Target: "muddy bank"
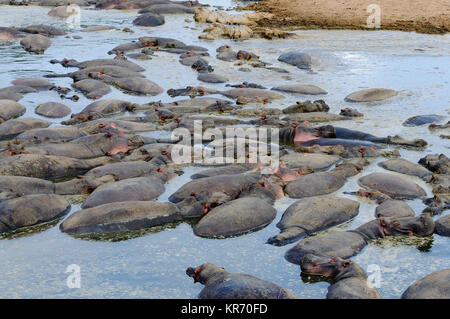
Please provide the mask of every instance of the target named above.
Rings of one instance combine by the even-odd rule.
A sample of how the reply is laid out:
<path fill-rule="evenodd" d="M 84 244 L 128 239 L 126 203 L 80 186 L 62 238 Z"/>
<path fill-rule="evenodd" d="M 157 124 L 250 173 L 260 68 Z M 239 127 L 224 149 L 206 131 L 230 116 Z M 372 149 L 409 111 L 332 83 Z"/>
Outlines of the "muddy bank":
<path fill-rule="evenodd" d="M 266 17 L 257 21 L 259 27 L 277 27 L 291 29 L 297 28 L 306 29 L 368 29 L 367 20 L 373 11 L 367 12 L 367 7 L 374 2 L 370 0 L 349 0 L 343 1 L 321 0 L 263 0 L 245 7 L 257 12 L 274 13 L 271 17 Z M 381 0 L 377 2 L 381 10 L 381 29 L 389 30 L 412 31 L 421 33 L 442 34 L 449 32 L 450 28 L 450 3 L 445 0 L 433 0 L 425 2 L 418 0 L 399 0 L 395 1 Z"/>

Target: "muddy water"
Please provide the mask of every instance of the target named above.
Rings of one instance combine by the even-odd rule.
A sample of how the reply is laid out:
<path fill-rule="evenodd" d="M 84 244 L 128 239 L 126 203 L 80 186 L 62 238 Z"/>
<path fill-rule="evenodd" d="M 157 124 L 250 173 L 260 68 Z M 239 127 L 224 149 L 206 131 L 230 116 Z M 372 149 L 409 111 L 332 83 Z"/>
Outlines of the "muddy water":
<path fill-rule="evenodd" d="M 207 47 L 211 56 L 207 58 L 217 73 L 227 76 L 232 84 L 248 80 L 269 87 L 294 83 L 315 84 L 330 92 L 324 98 L 334 114 L 346 106 L 355 107 L 365 115 L 364 119 L 338 122 L 334 124 L 382 136 L 399 134 L 405 137 L 425 139 L 429 144 L 425 151 L 400 150 L 401 156 L 415 162 L 428 153 L 448 153 L 449 142 L 439 138 L 439 133 L 430 133 L 426 126 L 407 129 L 400 124 L 410 116 L 431 113 L 448 115 L 449 108 L 450 52 L 450 37 L 397 32 L 327 31 L 300 31 L 295 39 L 267 41 L 258 39 L 236 42 L 227 40 L 207 41 L 197 39 L 205 25 L 195 23 L 189 15 L 166 16 L 166 25 L 154 28 L 139 28 L 131 25 L 137 11 L 98 11 L 83 7 L 81 14 L 81 27 L 103 24 L 119 28 L 130 27 L 136 32 L 131 34 L 113 30 L 86 34 L 77 27 L 69 33 L 70 38 L 58 37 L 53 39 L 53 45 L 42 55 L 28 54 L 16 43 L 0 47 L 0 87 L 5 87 L 15 78 L 41 76 L 51 73 L 65 73 L 74 70 L 48 63 L 52 59 L 74 58 L 80 61 L 97 58 L 108 58 L 106 52 L 115 46 L 148 35 L 176 38 L 188 44 Z M 300 268 L 284 260 L 284 254 L 292 245 L 277 247 L 265 244 L 266 239 L 279 232 L 274 225 L 293 200 L 285 198 L 276 202 L 278 213 L 276 220 L 264 229 L 230 239 L 207 239 L 194 236 L 190 223 L 182 223 L 141 233 L 132 233 L 106 241 L 78 239 L 61 233 L 58 228 L 59 222 L 0 240 L 0 297 L 49 298 L 194 298 L 202 288 L 185 275 L 186 267 L 208 262 L 220 265 L 232 272 L 243 272 L 275 282 L 293 291 L 301 298 L 324 298 L 329 284 L 300 278 Z M 398 298 L 411 283 L 434 271 L 450 267 L 450 239 L 435 235 L 430 240 L 385 240 L 368 245 L 354 260 L 365 269 L 373 263 L 381 267 L 381 295 L 385 298 Z M 158 51 L 152 60 L 136 62 L 146 68 L 144 75 L 166 89 L 197 85 L 224 90 L 224 84 L 208 84 L 197 81 L 197 73 L 179 63 L 177 55 Z M 215 59 L 215 49 L 222 44 L 254 52 L 264 61 L 288 70 L 290 74 L 283 74 L 264 69 L 250 68 L 252 72 L 240 72 L 238 66 Z M 67 28 L 64 21 L 49 18 L 46 14 L 50 8 L 0 6 L 1 26 L 21 26 L 44 23 Z M 401 91 L 396 98 L 378 103 L 350 105 L 343 100 L 346 95 L 358 89 L 384 87 Z M 354 220 L 338 227 L 342 229 L 352 229 L 372 219 L 375 207 L 373 202 L 341 194 L 348 190 L 357 190 L 356 175 L 336 194 L 361 201 L 360 213 Z M 278 55 L 291 50 L 299 50 L 309 53 L 314 59 L 313 72 L 306 72 L 277 61 Z M 42 92 L 38 94 L 28 94 L 19 102 L 27 107 L 27 116 L 41 117 L 33 112 L 38 104 L 50 101 L 61 101 L 55 92 Z M 139 103 L 158 100 L 173 101 L 166 93 L 156 97 L 132 96 L 115 89 L 106 98 L 118 98 Z M 169 183 L 166 191 L 158 200 L 163 201 L 201 168 L 191 166 L 184 169 L 185 174 Z M 81 289 L 68 289 L 66 283 L 66 267 L 77 263 L 81 268 Z M 268 105 L 281 108 L 311 97 L 285 94 L 286 98 Z M 80 95 L 79 102 L 62 101 L 77 113 L 91 101 Z M 362 174 L 384 170 L 376 164 L 383 159 L 376 159 Z M 57 85 L 70 87 L 72 80 L 68 78 L 50 79 Z M 418 214 L 425 206 L 418 200 L 408 202 Z M 233 1 L 208 1 L 226 7 L 234 6 Z M 419 179 L 411 178 L 426 190 L 431 196 L 431 188 Z M 79 205 L 73 204 L 72 212 L 79 210 Z M 165 133 L 147 132 L 151 136 Z M 72 39 L 75 34 L 83 39 Z"/>

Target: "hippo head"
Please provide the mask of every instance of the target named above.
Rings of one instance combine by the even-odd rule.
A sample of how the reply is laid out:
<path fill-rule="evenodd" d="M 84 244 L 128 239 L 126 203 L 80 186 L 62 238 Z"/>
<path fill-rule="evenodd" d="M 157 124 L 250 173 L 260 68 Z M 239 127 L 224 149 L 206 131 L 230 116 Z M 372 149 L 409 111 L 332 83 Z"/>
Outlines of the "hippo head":
<path fill-rule="evenodd" d="M 301 269 L 303 273 L 314 275 L 319 275 L 334 278 L 344 269 L 349 266 L 350 262 L 342 259 L 338 257 L 331 257 L 319 256 L 312 254 L 306 254 L 301 261 Z"/>
<path fill-rule="evenodd" d="M 392 218 L 380 218 L 380 225 L 386 230 L 389 235 L 394 236 L 402 236 L 402 235 L 423 237 L 431 235 L 434 231 L 435 227 L 434 221 L 429 214 L 422 214 L 416 217 Z"/>
<path fill-rule="evenodd" d="M 199 282 L 203 284 L 206 284 L 209 280 L 217 275 L 223 274 L 227 273 L 225 269 L 209 263 L 206 263 L 194 268 L 189 266 L 186 270 L 186 274 L 194 279 L 194 283 Z"/>
<path fill-rule="evenodd" d="M 357 277 L 365 278 L 366 276 L 364 272 L 357 264 L 350 260 L 345 260 L 339 257 L 333 257 L 319 256 L 312 254 L 307 254 L 302 258 L 301 265 L 301 269 L 303 273 L 313 275 L 318 275 L 332 278 L 337 281 L 344 279 L 344 278 Z"/>

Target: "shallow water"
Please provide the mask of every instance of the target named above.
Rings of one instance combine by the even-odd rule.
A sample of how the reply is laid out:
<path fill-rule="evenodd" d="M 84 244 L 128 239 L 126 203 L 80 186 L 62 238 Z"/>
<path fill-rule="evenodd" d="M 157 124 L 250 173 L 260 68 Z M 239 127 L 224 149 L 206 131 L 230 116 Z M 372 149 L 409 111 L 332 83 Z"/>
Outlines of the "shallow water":
<path fill-rule="evenodd" d="M 75 70 L 48 63 L 52 59 L 74 58 L 80 61 L 110 57 L 105 53 L 115 46 L 148 35 L 172 37 L 189 44 L 207 47 L 212 57 L 206 57 L 217 73 L 229 76 L 229 83 L 248 81 L 270 87 L 293 83 L 316 84 L 330 93 L 323 97 L 334 114 L 344 107 L 355 107 L 365 115 L 363 119 L 333 123 L 382 136 L 399 134 L 405 137 L 425 139 L 429 144 L 425 151 L 399 150 L 403 157 L 414 162 L 428 153 L 448 153 L 449 142 L 439 138 L 440 132 L 430 132 L 426 127 L 404 127 L 400 124 L 410 116 L 431 113 L 449 115 L 450 36 L 383 31 L 297 31 L 298 38 L 271 41 L 256 39 L 236 42 L 228 40 L 212 41 L 199 40 L 198 36 L 206 25 L 194 23 L 188 15 L 166 16 L 166 25 L 154 28 L 142 28 L 131 26 L 137 11 L 99 11 L 83 7 L 81 14 L 81 26 L 105 24 L 119 28 L 130 27 L 136 32 L 131 34 L 115 30 L 89 33 L 76 29 L 68 35 L 80 35 L 83 39 L 53 38 L 53 44 L 42 56 L 25 53 L 18 43 L 0 46 L 0 87 L 6 87 L 15 78 L 41 76 L 50 73 L 65 73 Z M 207 239 L 194 236 L 190 223 L 181 223 L 122 241 L 98 241 L 75 238 L 59 232 L 58 224 L 39 231 L 0 239 L 0 298 L 195 298 L 202 288 L 200 284 L 195 285 L 185 273 L 187 267 L 209 262 L 225 267 L 228 271 L 246 273 L 275 282 L 293 291 L 301 298 L 325 298 L 328 282 L 308 283 L 301 280 L 299 267 L 287 262 L 283 256 L 292 245 L 277 247 L 265 244 L 266 239 L 279 232 L 275 226 L 282 213 L 294 200 L 285 198 L 276 202 L 278 215 L 274 222 L 261 230 L 230 239 Z M 369 244 L 354 260 L 365 269 L 371 264 L 380 265 L 382 272 L 380 292 L 384 298 L 397 298 L 413 282 L 434 271 L 450 267 L 450 239 L 435 235 L 432 240 L 407 242 L 391 239 Z M 152 60 L 135 62 L 146 68 L 144 75 L 166 89 L 195 85 L 224 89 L 224 84 L 207 84 L 198 81 L 196 72 L 180 64 L 176 54 L 158 52 Z M 253 69 L 249 72 L 237 71 L 241 67 L 215 59 L 215 49 L 224 44 L 254 52 L 264 61 L 288 70 L 290 74 L 282 74 L 264 69 Z M 48 8 L 0 6 L 2 26 L 21 26 L 43 23 L 64 27 L 66 22 L 47 17 Z M 351 105 L 342 99 L 353 91 L 372 87 L 385 87 L 401 91 L 397 97 L 383 102 Z M 337 194 L 360 201 L 360 213 L 354 220 L 338 227 L 342 229 L 352 229 L 372 219 L 376 205 L 372 202 L 341 193 L 356 190 L 359 176 L 353 176 Z M 314 59 L 313 72 L 306 72 L 277 61 L 279 54 L 295 49 L 309 53 Z M 26 115 L 45 119 L 34 113 L 35 107 L 44 102 L 61 100 L 54 91 L 26 95 L 19 102 L 27 107 Z M 164 201 L 202 167 L 185 167 L 185 174 L 170 182 L 158 200 Z M 161 100 L 173 101 L 166 93 L 155 97 L 128 95 L 114 88 L 105 98 L 118 98 L 139 103 Z M 81 268 L 81 289 L 69 289 L 66 284 L 66 267 L 77 263 Z M 266 106 L 282 108 L 312 97 L 284 94 L 286 98 Z M 63 101 L 75 114 L 92 102 L 79 94 L 79 102 Z M 376 164 L 384 159 L 376 159 L 362 174 L 384 170 Z M 425 207 L 420 200 L 408 201 L 418 215 Z M 72 81 L 69 77 L 50 80 L 57 85 L 69 87 Z M 432 189 L 419 179 L 410 177 L 430 194 Z M 207 2 L 230 7 L 235 2 L 215 0 Z M 146 132 L 146 136 L 165 136 L 163 132 Z M 79 205 L 73 205 L 71 212 L 79 210 Z M 53 120 L 55 126 L 62 120 Z"/>

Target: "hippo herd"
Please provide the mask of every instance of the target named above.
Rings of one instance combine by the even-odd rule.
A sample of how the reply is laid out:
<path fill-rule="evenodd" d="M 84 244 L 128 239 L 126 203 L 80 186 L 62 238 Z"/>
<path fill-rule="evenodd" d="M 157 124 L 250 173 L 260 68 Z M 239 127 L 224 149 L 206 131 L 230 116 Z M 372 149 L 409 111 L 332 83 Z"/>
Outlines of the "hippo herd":
<path fill-rule="evenodd" d="M 331 299 L 358 298 L 380 299 L 380 292 L 367 284 L 367 274 L 351 258 L 359 253 L 373 240 L 399 236 L 429 237 L 433 235 L 450 236 L 450 215 L 434 219 L 449 208 L 450 159 L 444 154 L 429 154 L 413 162 L 399 156 L 404 149 L 425 150 L 429 144 L 424 139 L 398 136 L 377 136 L 370 133 L 338 126 L 335 122 L 361 120 L 363 115 L 353 108 L 343 108 L 339 114 L 332 114 L 325 100 L 328 92 L 317 86 L 308 84 L 278 85 L 269 89 L 256 83 L 230 83 L 227 77 L 216 74 L 208 59 L 208 49 L 173 39 L 151 35 L 119 45 L 104 53 L 113 57 L 81 61 L 70 58 L 48 61 L 62 68 L 77 68 L 68 72 L 48 73 L 38 78 L 19 78 L 0 90 L 0 233 L 3 237 L 37 225 L 58 221 L 60 231 L 77 238 L 98 234 L 111 235 L 187 221 L 194 223 L 193 232 L 196 236 L 219 239 L 245 235 L 270 225 L 277 218 L 276 201 L 284 197 L 295 200 L 283 213 L 276 226 L 280 232 L 267 238 L 267 245 L 281 246 L 294 244 L 285 254 L 286 261 L 299 265 L 303 274 L 318 276 L 332 282 L 326 297 Z M 143 132 L 168 131 L 184 128 L 194 135 L 194 121 L 201 121 L 203 129 L 214 128 L 222 132 L 231 127 L 277 128 L 279 132 L 280 165 L 268 173 L 261 162 L 208 165 L 191 176 L 189 181 L 171 194 L 166 202 L 157 200 L 165 191 L 168 183 L 182 174 L 182 167 L 173 160 L 173 150 L 183 141 L 148 137 Z M 164 14 L 195 14 L 195 20 L 215 25 L 238 26 L 251 25 L 251 16 L 231 17 L 224 12 L 211 11 L 196 1 L 142 0 L 83 0 L 65 1 L 37 0 L 29 3 L 54 7 L 48 15 L 62 18 L 71 4 L 82 6 L 95 5 L 96 9 L 140 10 L 133 24 L 137 26 L 157 26 L 165 23 Z M 296 299 L 296 295 L 274 283 L 245 274 L 232 273 L 209 262 L 187 269 L 186 274 L 205 286 L 198 298 Z M 204 83 L 223 83 L 223 90 L 201 87 L 164 88 L 145 77 L 145 70 L 138 61 L 150 59 L 157 51 L 178 55 L 180 64 Z M 20 41 L 21 46 L 30 53 L 41 54 L 53 44 L 51 38 L 66 35 L 65 31 L 47 25 L 33 25 L 24 28 L 0 27 L 0 41 Z M 450 298 L 450 269 L 444 269 L 428 275 L 410 286 L 401 298 Z M 218 60 L 248 68 L 262 68 L 279 73 L 290 72 L 263 61 L 256 54 L 223 45 L 214 52 Z M 28 109 L 20 101 L 25 94 L 44 92 L 77 101 L 79 93 L 91 101 L 76 114 L 63 103 L 40 101 L 34 112 L 48 120 L 23 116 Z M 400 93 L 391 89 L 373 88 L 350 93 L 344 100 L 355 105 L 394 98 Z M 350 221 L 359 214 L 361 197 L 377 203 L 372 220 L 354 229 L 344 231 L 334 227 Z M 447 116 L 428 114 L 406 119 L 403 125 L 410 127 L 429 125 L 430 132 L 448 130 Z M 143 104 L 103 97 L 111 92 L 113 87 L 126 94 L 153 97 L 166 93 L 171 97 L 184 97 L 169 103 L 154 100 Z M 280 55 L 277 61 L 308 71 L 314 67 L 314 59 L 305 52 L 291 51 Z M 281 110 L 275 104 L 287 94 L 310 95 L 318 99 L 303 100 Z M 346 193 L 345 197 L 335 193 L 355 177 L 360 188 Z M 80 196 L 84 198 L 79 210 L 66 217 L 71 210 L 70 196 Z M 408 204 L 408 200 L 421 199 L 427 208 L 417 214 Z M 51 79 L 71 77 L 71 88 L 55 86 Z M 363 172 L 371 162 L 379 159 L 380 172 Z M 416 181 L 417 177 L 431 187 L 433 198 Z M 50 121 L 64 118 L 58 126 Z M 248 138 L 245 146 L 258 141 Z M 225 151 L 228 145 L 217 145 Z"/>

